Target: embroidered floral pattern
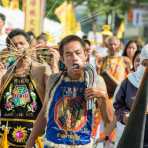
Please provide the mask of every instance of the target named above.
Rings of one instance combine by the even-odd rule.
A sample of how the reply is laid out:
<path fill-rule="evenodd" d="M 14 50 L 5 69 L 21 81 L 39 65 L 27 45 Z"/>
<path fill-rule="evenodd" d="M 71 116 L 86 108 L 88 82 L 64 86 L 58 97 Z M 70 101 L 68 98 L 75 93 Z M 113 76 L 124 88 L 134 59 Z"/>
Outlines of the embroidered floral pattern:
<path fill-rule="evenodd" d="M 28 79 L 27 81 L 27 77 L 26 79 L 14 79 L 14 80 L 9 86 L 9 91 L 4 94 L 6 102 L 4 106 L 4 108 L 8 111 L 12 110 L 16 107 L 22 106 L 23 107 L 27 106 L 27 111 L 35 112 L 37 108 L 37 103 L 36 101 L 37 97 L 35 92 L 34 91 L 33 85 L 32 85 L 30 81 L 30 84 Z M 24 83 L 29 83 L 28 87 L 27 88 L 27 84 Z"/>
<path fill-rule="evenodd" d="M 36 89 L 35 84 L 32 80 L 29 74 L 28 76 L 22 77 L 13 77 L 9 82 L 5 88 L 3 92 L 2 97 L 0 102 L 1 112 L 1 117 L 4 121 L 1 122 L 1 126 L 6 125 L 8 120 L 9 131 L 8 136 L 8 141 L 15 146 L 24 147 L 29 136 L 32 128 L 33 126 L 33 122 L 36 118 L 42 106 L 42 104 Z M 0 131 L 1 134 L 3 132 L 1 131 Z"/>

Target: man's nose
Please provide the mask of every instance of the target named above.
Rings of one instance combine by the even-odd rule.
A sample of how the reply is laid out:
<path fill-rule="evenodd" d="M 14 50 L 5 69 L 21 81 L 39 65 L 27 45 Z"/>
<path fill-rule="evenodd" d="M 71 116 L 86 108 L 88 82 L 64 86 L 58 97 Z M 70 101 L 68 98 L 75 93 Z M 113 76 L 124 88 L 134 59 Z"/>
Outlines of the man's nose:
<path fill-rule="evenodd" d="M 77 55 L 74 53 L 73 52 L 72 57 L 74 60 L 77 59 Z"/>
<path fill-rule="evenodd" d="M 18 49 L 22 48 L 21 44 L 17 44 L 16 46 Z"/>
<path fill-rule="evenodd" d="M 116 45 L 112 45 L 112 49 L 116 50 L 114 49 L 116 49 Z"/>
<path fill-rule="evenodd" d="M 113 44 L 110 46 L 113 48 L 115 48 L 115 45 Z"/>

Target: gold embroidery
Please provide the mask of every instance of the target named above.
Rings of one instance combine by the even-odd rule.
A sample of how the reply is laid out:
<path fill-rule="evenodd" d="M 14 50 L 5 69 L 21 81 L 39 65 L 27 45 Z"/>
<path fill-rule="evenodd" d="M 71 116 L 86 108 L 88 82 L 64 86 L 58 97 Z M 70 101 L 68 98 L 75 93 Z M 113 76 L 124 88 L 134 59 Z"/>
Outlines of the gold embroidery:
<path fill-rule="evenodd" d="M 12 134 L 15 141 L 19 143 L 24 142 L 25 142 L 25 141 L 27 137 L 27 132 L 24 127 L 17 126 L 17 128 L 15 128 Z"/>
<path fill-rule="evenodd" d="M 80 140 L 80 136 L 79 136 L 76 134 L 72 134 L 72 135 L 64 133 L 61 133 L 57 134 L 57 137 L 64 139 L 64 138 L 68 138 L 74 140 Z"/>
<path fill-rule="evenodd" d="M 11 121 L 18 122 L 16 121 L 27 122 L 34 123 L 36 121 L 34 120 L 22 119 L 16 119 L 4 118 L 0 118 L 0 121 Z"/>

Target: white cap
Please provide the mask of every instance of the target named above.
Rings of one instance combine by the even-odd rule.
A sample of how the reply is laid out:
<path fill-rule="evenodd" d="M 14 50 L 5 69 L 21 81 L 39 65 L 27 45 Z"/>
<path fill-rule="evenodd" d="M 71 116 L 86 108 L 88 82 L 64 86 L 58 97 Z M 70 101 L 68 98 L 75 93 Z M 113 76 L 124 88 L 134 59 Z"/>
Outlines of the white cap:
<path fill-rule="evenodd" d="M 148 59 L 148 44 L 144 46 L 141 51 L 140 56 L 140 62 L 141 62 L 146 59 Z"/>

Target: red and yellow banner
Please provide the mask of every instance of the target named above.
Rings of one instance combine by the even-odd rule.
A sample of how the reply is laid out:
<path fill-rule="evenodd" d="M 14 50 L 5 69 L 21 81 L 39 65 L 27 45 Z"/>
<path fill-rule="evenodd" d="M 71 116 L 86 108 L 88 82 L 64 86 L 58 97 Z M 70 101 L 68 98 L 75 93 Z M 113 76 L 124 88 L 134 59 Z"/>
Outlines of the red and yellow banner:
<path fill-rule="evenodd" d="M 43 7 L 42 7 L 45 1 L 46 0 L 24 0 L 24 4 L 22 4 L 26 7 L 24 8 L 25 12 L 25 31 L 32 31 L 37 37 L 41 32 L 42 28 L 42 24 L 43 12 L 41 11 L 44 11 Z"/>

